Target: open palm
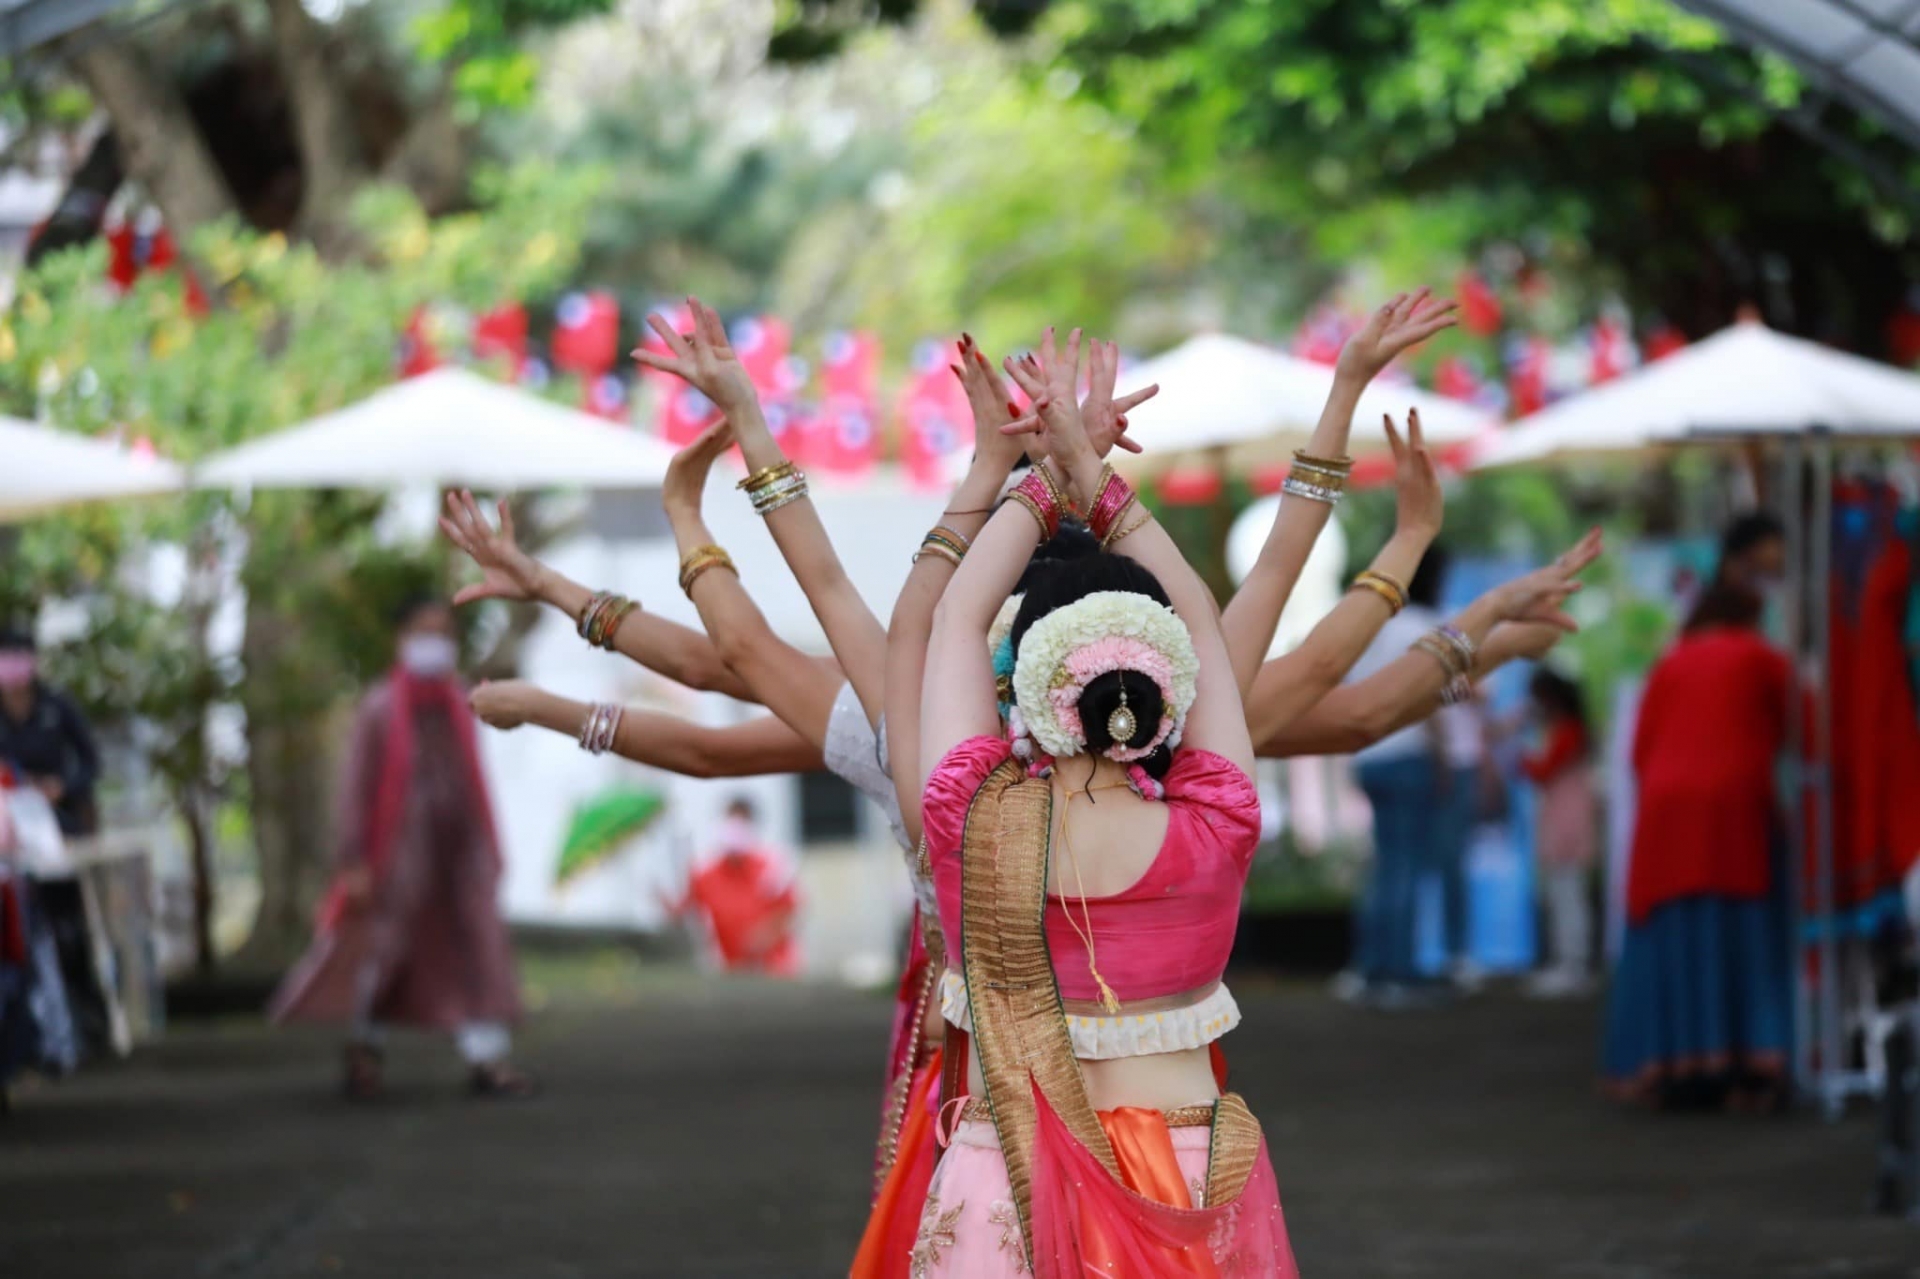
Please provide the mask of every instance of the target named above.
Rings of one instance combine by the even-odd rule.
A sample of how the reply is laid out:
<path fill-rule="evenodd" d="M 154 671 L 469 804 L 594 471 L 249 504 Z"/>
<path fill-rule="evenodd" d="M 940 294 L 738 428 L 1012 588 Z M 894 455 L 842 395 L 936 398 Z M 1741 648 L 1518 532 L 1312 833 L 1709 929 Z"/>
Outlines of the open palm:
<path fill-rule="evenodd" d="M 693 320 L 692 333 L 681 335 L 660 315 L 649 315 L 648 322 L 668 350 L 665 354 L 642 347 L 631 352 L 634 359 L 645 366 L 680 377 L 706 396 L 724 414 L 732 414 L 758 403 L 751 379 L 734 351 L 718 313 L 692 296 L 686 300 Z"/>
<path fill-rule="evenodd" d="M 447 493 L 446 509 L 439 522 L 444 535 L 483 570 L 482 582 L 462 588 L 452 599 L 457 606 L 484 599 L 524 600 L 535 598 L 539 564 L 518 547 L 509 503 L 501 498 L 497 507 L 499 526 L 497 531 L 489 524 L 470 490 Z"/>
<path fill-rule="evenodd" d="M 1430 289 L 1424 287 L 1410 294 L 1400 294 L 1373 312 L 1364 326 L 1347 341 L 1338 357 L 1337 368 L 1341 374 L 1368 380 L 1376 376 L 1404 351 L 1458 322 L 1456 301 L 1432 298 Z"/>

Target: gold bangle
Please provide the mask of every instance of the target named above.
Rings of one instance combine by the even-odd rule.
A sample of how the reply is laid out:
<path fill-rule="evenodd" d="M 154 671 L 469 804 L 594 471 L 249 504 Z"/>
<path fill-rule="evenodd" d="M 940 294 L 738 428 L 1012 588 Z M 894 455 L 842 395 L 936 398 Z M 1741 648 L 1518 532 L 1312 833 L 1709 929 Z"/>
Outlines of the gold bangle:
<path fill-rule="evenodd" d="M 937 524 L 927 534 L 928 538 L 938 537 L 947 542 L 963 555 L 971 548 L 971 539 L 952 528 L 943 524 Z"/>
<path fill-rule="evenodd" d="M 680 584 L 684 592 L 701 572 L 717 564 L 726 564 L 729 568 L 733 567 L 731 558 L 725 549 L 715 544 L 706 544 L 689 551 L 682 559 L 680 567 Z"/>
<path fill-rule="evenodd" d="M 1353 590 L 1374 593 L 1388 605 L 1391 615 L 1397 616 L 1402 610 L 1405 604 L 1385 583 L 1363 576 L 1355 579 L 1352 585 Z"/>
<path fill-rule="evenodd" d="M 784 459 L 779 463 L 765 467 L 751 473 L 737 484 L 736 488 L 752 493 L 788 475 L 795 474 L 799 468 L 792 462 Z"/>
<path fill-rule="evenodd" d="M 1460 663 L 1458 651 L 1444 639 L 1430 632 L 1423 636 L 1413 645 L 1414 649 L 1424 652 L 1439 662 L 1450 681 L 1468 676 L 1469 670 Z"/>
<path fill-rule="evenodd" d="M 1037 523 L 1041 542 L 1045 542 L 1050 536 L 1049 523 L 1044 512 L 1035 499 L 1026 493 L 1016 490 L 1008 494 L 1008 498 L 1017 502 L 1028 510 Z"/>
<path fill-rule="evenodd" d="M 913 556 L 913 562 L 917 563 L 923 555 L 932 555 L 948 562 L 958 569 L 962 561 L 962 555 L 946 543 L 929 538 L 922 545 L 921 549 Z"/>
<path fill-rule="evenodd" d="M 683 577 L 681 583 L 683 591 L 691 600 L 691 591 L 698 578 L 711 568 L 722 567 L 738 576 L 738 570 L 730 559 L 715 558 L 699 562 L 691 567 Z"/>
<path fill-rule="evenodd" d="M 1109 550 L 1118 543 L 1153 521 L 1154 517 L 1151 510 L 1143 509 L 1137 519 L 1131 524 L 1113 534 L 1103 545 L 1103 550 Z"/>
<path fill-rule="evenodd" d="M 1392 576 L 1368 568 L 1357 575 L 1354 584 L 1378 590 L 1394 605 L 1396 614 L 1410 602 L 1410 596 L 1406 587 Z"/>
<path fill-rule="evenodd" d="M 1350 472 L 1354 464 L 1353 457 L 1325 458 L 1312 455 L 1303 450 L 1295 450 L 1293 455 L 1295 462 L 1333 475 L 1344 476 Z"/>
<path fill-rule="evenodd" d="M 1063 513 L 1076 510 L 1060 482 L 1053 474 L 1045 460 L 1034 464 L 1032 469 L 1038 473 L 1052 498 L 1057 510 Z"/>
<path fill-rule="evenodd" d="M 1125 535 L 1122 529 L 1127 517 L 1138 504 L 1138 494 L 1131 494 L 1114 515 L 1107 533 L 1100 543 L 1102 549 L 1109 547 Z"/>

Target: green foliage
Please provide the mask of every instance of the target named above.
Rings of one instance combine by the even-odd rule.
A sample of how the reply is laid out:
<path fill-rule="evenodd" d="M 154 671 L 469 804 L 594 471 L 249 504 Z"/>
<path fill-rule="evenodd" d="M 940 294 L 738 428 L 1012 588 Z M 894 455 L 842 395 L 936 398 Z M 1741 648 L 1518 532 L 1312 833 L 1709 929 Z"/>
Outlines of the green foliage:
<path fill-rule="evenodd" d="M 470 111 L 520 109 L 532 103 L 540 64 L 525 42 L 529 35 L 608 11 L 613 0 L 449 0 L 414 18 L 410 29 L 419 55 L 427 61 L 454 63 L 453 88 Z"/>
<path fill-rule="evenodd" d="M 207 228 L 191 244 L 215 306 L 196 317 L 176 275 L 149 275 L 124 297 L 103 287 L 103 247 L 56 255 L 22 280 L 14 308 L 0 323 L 0 409 L 91 434 L 112 430 L 152 439 L 164 454 L 187 462 L 364 397 L 393 380 L 397 342 L 414 311 L 430 303 L 476 308 L 553 289 L 568 277 L 597 177 L 544 170 L 490 175 L 486 210 L 430 222 L 404 194 L 375 189 L 358 206 L 358 224 L 373 257 L 352 264 L 324 263 L 309 245 L 226 226 Z M 0 586 L 0 609 L 29 617 L 46 600 L 75 599 L 87 605 L 84 634 L 55 667 L 104 723 L 141 723 L 154 760 L 179 785 L 223 783 L 224 768 L 206 753 L 206 715 L 221 701 L 244 700 L 250 729 L 315 717 L 391 660 L 390 614 L 401 597 L 445 579 L 441 549 L 393 544 L 378 528 L 384 496 L 341 492 L 261 492 L 244 504 L 228 493 L 202 492 L 175 499 L 97 505 L 31 522 L 21 530 Z M 247 596 L 249 635 L 246 666 L 209 653 L 208 618 L 223 584 L 235 573 Z M 186 550 L 189 605 L 165 608 L 148 591 L 142 557 L 166 545 Z"/>

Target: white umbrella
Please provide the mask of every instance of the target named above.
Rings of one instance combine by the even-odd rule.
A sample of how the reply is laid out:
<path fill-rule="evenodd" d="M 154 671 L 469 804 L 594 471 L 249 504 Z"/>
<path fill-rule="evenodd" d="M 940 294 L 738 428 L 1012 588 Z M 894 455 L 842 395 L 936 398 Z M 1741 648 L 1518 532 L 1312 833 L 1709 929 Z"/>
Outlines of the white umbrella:
<path fill-rule="evenodd" d="M 1819 428 L 1844 439 L 1920 436 L 1920 376 L 1777 332 L 1757 322 L 1742 322 L 1625 376 L 1548 407 L 1496 435 L 1475 462 L 1481 468 L 1644 451 L 1698 437 L 1809 433 Z"/>
<path fill-rule="evenodd" d="M 217 455 L 196 470 L 196 482 L 204 487 L 248 486 L 268 488 L 343 487 L 391 488 L 410 484 L 459 485 L 498 490 L 562 486 L 628 488 L 659 485 L 673 452 L 649 436 L 602 421 L 462 369 L 444 368 L 394 385 L 348 407 Z"/>
<path fill-rule="evenodd" d="M 140 457 L 109 442 L 9 418 L 0 418 L 0 518 L 16 518 L 74 502 L 174 491 L 183 487 L 186 479 L 180 468 L 162 460 Z"/>
<path fill-rule="evenodd" d="M 1128 469 L 1142 474 L 1194 458 L 1195 453 L 1226 448 L 1230 468 L 1245 469 L 1286 460 L 1292 450 L 1306 445 L 1334 382 L 1334 368 L 1224 334 L 1202 334 L 1141 365 L 1124 370 L 1120 391 L 1158 382 L 1160 395 L 1131 412 L 1128 434 L 1145 448 L 1144 455 L 1123 460 Z M 1475 406 L 1406 385 L 1375 381 L 1362 395 L 1354 417 L 1350 451 L 1357 455 L 1386 449 L 1381 417 L 1389 413 L 1403 429 L 1408 408 L 1418 407 L 1427 442 L 1442 445 L 1471 439 L 1489 425 L 1489 415 Z"/>

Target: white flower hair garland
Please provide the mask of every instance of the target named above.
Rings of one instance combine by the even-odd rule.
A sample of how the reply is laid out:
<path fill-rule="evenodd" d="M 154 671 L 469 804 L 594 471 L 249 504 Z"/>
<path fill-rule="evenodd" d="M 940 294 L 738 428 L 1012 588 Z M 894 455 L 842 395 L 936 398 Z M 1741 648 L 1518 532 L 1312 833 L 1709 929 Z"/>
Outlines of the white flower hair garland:
<path fill-rule="evenodd" d="M 1142 747 L 1129 748 L 1117 743 L 1105 753 L 1120 763 L 1143 759 L 1163 744 L 1176 745 L 1195 696 L 1198 663 L 1189 632 L 1172 609 L 1134 591 L 1095 592 L 1040 618 L 1022 636 L 1013 681 L 1018 713 L 1009 721 L 1015 739 L 1028 734 L 1048 756 L 1060 757 L 1084 753 L 1088 741 L 1078 713 L 1078 702 L 1089 682 L 1111 671 L 1133 670 L 1151 679 L 1159 687 L 1165 710 L 1152 738 Z"/>

